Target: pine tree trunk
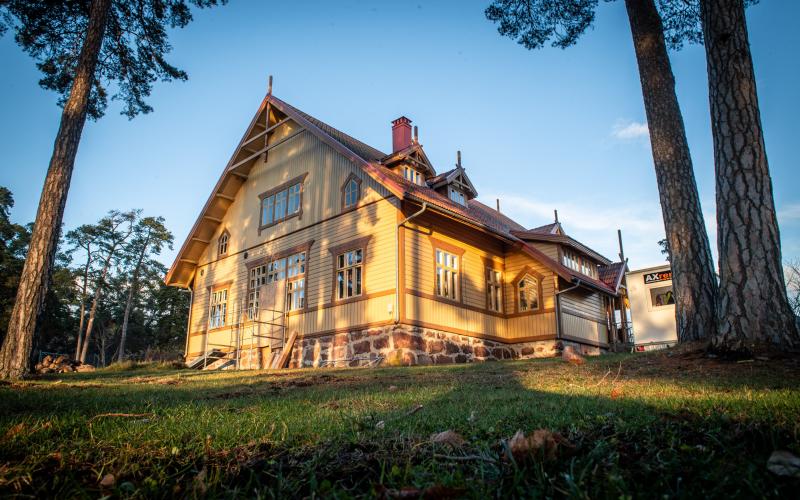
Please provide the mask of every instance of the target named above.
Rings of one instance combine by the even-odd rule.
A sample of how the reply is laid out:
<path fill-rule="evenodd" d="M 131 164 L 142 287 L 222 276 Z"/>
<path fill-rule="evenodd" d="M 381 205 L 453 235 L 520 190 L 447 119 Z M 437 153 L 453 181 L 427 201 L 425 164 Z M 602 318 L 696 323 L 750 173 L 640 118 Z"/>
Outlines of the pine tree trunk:
<path fill-rule="evenodd" d="M 149 245 L 149 237 L 150 233 L 148 231 L 148 235 L 143 244 L 136 264 L 132 275 L 132 279 L 127 299 L 119 346 L 118 362 L 124 361 L 125 351 L 125 346 L 130 313 L 132 309 L 132 304 L 134 295 L 138 290 L 140 270 Z"/>
<path fill-rule="evenodd" d="M 134 293 L 134 287 L 138 284 L 136 276 L 133 280 L 129 289 L 129 293 L 127 298 L 126 305 L 120 339 L 119 348 L 118 361 L 120 362 L 124 361 L 125 346 L 130 313 L 131 312 Z"/>
<path fill-rule="evenodd" d="M 110 267 L 114 252 L 114 247 L 112 247 L 106 259 L 101 275 L 96 284 L 96 286 L 92 304 L 89 314 L 84 338 L 80 353 L 79 361 L 85 364 L 97 309 L 99 301 L 102 295 L 102 291 L 108 271 Z"/>
<path fill-rule="evenodd" d="M 701 13 L 706 49 L 716 177 L 718 237 L 720 269 L 720 303 L 718 311 L 718 332 L 713 345 L 722 350 L 743 351 L 752 349 L 756 344 L 771 344 L 783 349 L 800 348 L 800 342 L 794 316 L 788 303 L 782 266 L 780 240 L 758 103 L 756 85 L 742 0 L 701 0 Z"/>
<path fill-rule="evenodd" d="M 101 47 L 111 0 L 94 0 L 91 6 L 89 24 L 80 54 L 68 100 L 65 104 L 50 163 L 41 195 L 28 252 L 21 276 L 14 306 L 9 321 L 8 331 L 0 353 L 0 378 L 16 378 L 25 375 L 30 367 L 30 357 L 37 320 L 46 294 L 60 234 L 61 224 L 75 159 L 87 113 L 87 107 L 96 65 Z"/>
<path fill-rule="evenodd" d="M 76 349 L 74 358 L 77 360 L 80 355 L 82 341 L 84 322 L 85 324 L 85 310 L 86 294 L 88 282 L 89 270 L 91 262 L 91 258 L 90 245 L 87 245 L 87 261 L 84 270 L 83 281 L 80 299 L 80 315 L 78 332 L 76 345 Z"/>
<path fill-rule="evenodd" d="M 718 296 L 718 289 L 708 237 L 703 217 L 682 116 L 676 94 L 674 78 L 663 34 L 662 22 L 653 0 L 625 0 L 636 54 L 650 135 L 650 139 L 673 275 L 673 287 L 675 298 L 678 338 L 682 342 L 711 338 L 716 330 L 715 310 Z"/>

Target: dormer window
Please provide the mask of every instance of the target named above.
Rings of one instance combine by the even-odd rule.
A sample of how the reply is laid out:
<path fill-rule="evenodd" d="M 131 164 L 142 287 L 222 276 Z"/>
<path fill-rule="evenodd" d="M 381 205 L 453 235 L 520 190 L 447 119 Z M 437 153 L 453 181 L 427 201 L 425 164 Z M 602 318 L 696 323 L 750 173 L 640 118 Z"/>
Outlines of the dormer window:
<path fill-rule="evenodd" d="M 424 177 L 416 170 L 407 166 L 403 166 L 403 175 L 405 179 L 415 184 L 420 185 L 424 184 Z"/>
<path fill-rule="evenodd" d="M 460 191 L 450 186 L 449 191 L 449 199 L 463 206 L 466 206 L 466 198 L 464 194 Z"/>

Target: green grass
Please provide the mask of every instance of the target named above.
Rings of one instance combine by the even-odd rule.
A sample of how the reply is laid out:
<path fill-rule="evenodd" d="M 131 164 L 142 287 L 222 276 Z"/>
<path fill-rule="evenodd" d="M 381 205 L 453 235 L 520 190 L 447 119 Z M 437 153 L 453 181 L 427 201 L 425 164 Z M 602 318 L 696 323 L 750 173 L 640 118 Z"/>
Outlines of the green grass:
<path fill-rule="evenodd" d="M 328 497 L 397 496 L 403 488 L 419 490 L 428 496 L 503 497 L 788 497 L 800 490 L 800 480 L 774 476 L 765 468 L 770 452 L 782 448 L 800 455 L 800 368 L 795 360 L 728 363 L 690 355 L 606 355 L 577 367 L 555 359 L 431 367 L 210 373 L 157 366 L 130 366 L 126 369 L 52 376 L 0 386 L 0 496 L 72 497 Z M 515 459 L 505 443 L 518 429 L 528 433 L 538 429 L 557 431 L 574 446 L 560 448 L 554 460 L 537 453 Z M 452 429 L 463 436 L 467 444 L 457 448 L 431 443 L 430 435 Z M 114 486 L 99 486 L 105 474 L 114 474 Z M 135 417 L 97 415 L 112 413 L 143 414 Z"/>

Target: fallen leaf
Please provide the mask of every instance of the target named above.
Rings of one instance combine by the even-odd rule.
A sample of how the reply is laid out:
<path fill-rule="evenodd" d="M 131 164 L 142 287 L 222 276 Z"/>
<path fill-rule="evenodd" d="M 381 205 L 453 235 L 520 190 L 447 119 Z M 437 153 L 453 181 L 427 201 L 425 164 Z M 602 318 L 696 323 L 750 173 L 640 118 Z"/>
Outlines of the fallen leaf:
<path fill-rule="evenodd" d="M 24 422 L 21 422 L 9 428 L 6 432 L 3 439 L 5 440 L 9 440 L 13 438 L 24 431 L 26 426 Z"/>
<path fill-rule="evenodd" d="M 459 434 L 452 430 L 447 430 L 431 436 L 431 440 L 433 443 L 447 445 L 456 448 L 463 446 L 465 442 L 464 438 Z"/>
<path fill-rule="evenodd" d="M 767 464 L 767 469 L 774 474 L 781 476 L 800 478 L 800 458 L 788 451 L 779 450 L 773 452 L 769 458 Z"/>
<path fill-rule="evenodd" d="M 614 387 L 611 392 L 610 395 L 611 399 L 617 399 L 621 397 L 623 393 L 621 389 L 616 387 Z"/>
<path fill-rule="evenodd" d="M 520 430 L 509 440 L 508 445 L 511 452 L 515 460 L 521 461 L 531 456 L 535 456 L 547 460 L 554 460 L 557 456 L 560 447 L 572 449 L 574 447 L 571 443 L 558 433 L 552 432 L 546 429 L 536 429 L 532 435 L 527 436 Z"/>
<path fill-rule="evenodd" d="M 113 487 L 116 481 L 116 479 L 114 475 L 109 473 L 104 476 L 103 477 L 100 482 L 99 485 L 104 488 L 108 488 Z"/>

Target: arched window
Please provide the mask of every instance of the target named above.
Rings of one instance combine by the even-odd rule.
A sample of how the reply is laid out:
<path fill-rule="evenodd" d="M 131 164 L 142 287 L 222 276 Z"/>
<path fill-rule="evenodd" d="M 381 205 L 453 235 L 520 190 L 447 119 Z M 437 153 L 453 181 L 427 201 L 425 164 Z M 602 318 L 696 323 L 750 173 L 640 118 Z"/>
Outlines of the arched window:
<path fill-rule="evenodd" d="M 357 206 L 361 195 L 360 190 L 361 184 L 361 180 L 353 174 L 351 174 L 342 186 L 342 209 L 345 210 L 351 209 Z"/>
<path fill-rule="evenodd" d="M 519 312 L 537 310 L 539 307 L 539 284 L 538 279 L 531 276 L 529 274 L 525 274 L 517 283 L 518 304 Z"/>
<path fill-rule="evenodd" d="M 229 233 L 225 230 L 220 236 L 218 240 L 218 256 L 223 256 L 227 254 L 228 249 Z"/>

